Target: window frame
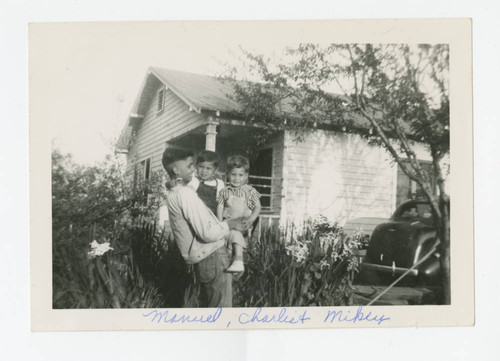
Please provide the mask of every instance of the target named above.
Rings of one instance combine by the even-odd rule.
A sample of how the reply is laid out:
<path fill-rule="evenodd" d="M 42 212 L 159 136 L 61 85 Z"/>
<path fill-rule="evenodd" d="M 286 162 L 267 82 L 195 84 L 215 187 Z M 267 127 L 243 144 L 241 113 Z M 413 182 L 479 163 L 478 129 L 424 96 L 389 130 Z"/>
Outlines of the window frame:
<path fill-rule="evenodd" d="M 165 108 L 165 99 L 166 87 L 163 87 L 158 90 L 156 100 L 157 98 L 157 115 L 158 115 L 162 114 Z"/>
<path fill-rule="evenodd" d="M 143 164 L 144 162 L 143 175 L 143 179 L 147 181 L 150 179 L 151 175 L 151 158 L 148 158 L 142 161 Z"/>
<path fill-rule="evenodd" d="M 141 181 L 148 181 L 151 177 L 151 157 L 147 158 L 145 158 L 135 163 L 134 178 L 134 184 L 136 184 L 139 179 L 138 178 L 139 176 Z"/>
<path fill-rule="evenodd" d="M 398 163 L 396 163 L 397 167 L 396 177 L 396 191 L 395 196 L 396 208 L 400 206 L 406 200 L 418 198 L 418 187 L 417 183 L 409 178 L 403 171 Z M 431 173 L 427 172 L 430 179 L 432 194 L 435 195 L 437 194 L 437 184 L 436 177 L 432 169 L 432 161 L 422 160 L 418 160 L 422 168 L 430 167 Z M 400 199 L 402 183 L 400 177 L 403 176 L 404 178 L 405 187 L 407 191 L 404 199 Z M 408 165 L 409 161 L 404 158 L 402 162 Z"/>
<path fill-rule="evenodd" d="M 262 208 L 264 211 L 273 212 L 274 208 L 274 204 L 275 202 L 273 194 L 274 187 L 276 186 L 274 177 L 275 155 L 275 151 L 274 147 L 270 146 L 271 147 L 265 147 L 258 150 L 258 153 L 263 152 L 270 151 L 270 156 L 271 160 L 270 165 L 270 176 L 265 176 L 257 175 L 251 171 L 256 168 L 251 166 L 250 167 L 250 173 L 248 178 L 254 178 L 253 183 L 249 179 L 249 183 L 252 183 L 253 187 L 257 189 L 260 185 L 254 183 L 260 177 L 269 178 L 269 185 L 266 181 L 262 185 L 265 187 L 260 187 L 261 188 L 269 189 L 269 194 L 258 192 L 265 196 L 262 198 L 269 198 L 269 206 L 262 205 Z M 263 182 L 265 180 L 261 178 Z M 253 163 L 253 161 L 250 162 Z"/>

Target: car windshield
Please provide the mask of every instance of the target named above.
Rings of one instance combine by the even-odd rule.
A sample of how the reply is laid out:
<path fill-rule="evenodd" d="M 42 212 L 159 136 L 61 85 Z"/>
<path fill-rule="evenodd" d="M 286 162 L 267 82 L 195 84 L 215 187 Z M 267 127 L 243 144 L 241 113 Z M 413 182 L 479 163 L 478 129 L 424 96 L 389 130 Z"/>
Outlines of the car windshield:
<path fill-rule="evenodd" d="M 428 219 L 432 218 L 431 206 L 426 203 L 409 203 L 400 207 L 394 215 L 394 218 L 408 219 L 413 218 L 421 218 Z"/>

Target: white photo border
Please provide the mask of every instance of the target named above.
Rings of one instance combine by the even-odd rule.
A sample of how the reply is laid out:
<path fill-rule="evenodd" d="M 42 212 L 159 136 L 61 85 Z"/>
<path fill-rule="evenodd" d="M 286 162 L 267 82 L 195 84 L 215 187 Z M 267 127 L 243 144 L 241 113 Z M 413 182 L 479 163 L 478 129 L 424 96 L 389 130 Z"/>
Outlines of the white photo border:
<path fill-rule="evenodd" d="M 152 322 L 150 317 L 143 316 L 156 311 L 149 309 L 52 310 L 51 198 L 51 144 L 52 136 L 51 115 L 54 105 L 43 90 L 51 84 L 42 83 L 40 75 L 50 66 L 50 57 L 63 50 L 52 44 L 48 53 L 46 44 L 53 32 L 85 32 L 94 37 L 118 23 L 37 23 L 29 25 L 29 131 L 30 181 L 31 326 L 33 331 L 116 330 L 203 329 L 252 329 L 358 327 L 459 326 L 469 326 L 475 323 L 474 303 L 473 178 L 472 99 L 472 24 L 470 19 L 402 19 L 397 20 L 375 20 L 247 21 L 219 22 L 212 21 L 144 22 L 119 23 L 124 32 L 131 31 L 144 36 L 159 29 L 178 32 L 187 36 L 220 36 L 222 41 L 237 43 L 243 38 L 250 41 L 259 31 L 277 41 L 332 43 L 442 43 L 450 45 L 450 127 L 451 191 L 451 278 L 452 304 L 444 306 L 379 306 L 363 307 L 363 313 L 391 318 L 383 322 L 323 322 L 331 311 L 358 312 L 358 306 L 346 307 L 288 307 L 285 311 L 290 318 L 298 319 L 305 313 L 310 320 L 294 323 L 240 323 L 242 315 L 255 313 L 256 309 L 237 308 L 223 309 L 219 316 L 215 309 L 168 309 L 170 315 L 176 314 L 194 319 L 217 317 L 216 322 Z M 258 311 L 271 317 L 283 312 L 283 308 L 268 308 Z M 90 57 L 94 54 L 79 54 Z"/>

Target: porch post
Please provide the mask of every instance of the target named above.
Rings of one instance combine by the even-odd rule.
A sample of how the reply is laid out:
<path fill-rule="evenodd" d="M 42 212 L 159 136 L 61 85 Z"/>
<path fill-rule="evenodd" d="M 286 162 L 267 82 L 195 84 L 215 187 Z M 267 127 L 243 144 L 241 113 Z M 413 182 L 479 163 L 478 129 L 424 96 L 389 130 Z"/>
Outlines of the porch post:
<path fill-rule="evenodd" d="M 207 128 L 205 133 L 206 137 L 206 141 L 205 150 L 215 151 L 216 149 L 216 138 L 217 132 L 216 128 L 219 123 L 219 122 L 210 117 L 208 121 Z"/>

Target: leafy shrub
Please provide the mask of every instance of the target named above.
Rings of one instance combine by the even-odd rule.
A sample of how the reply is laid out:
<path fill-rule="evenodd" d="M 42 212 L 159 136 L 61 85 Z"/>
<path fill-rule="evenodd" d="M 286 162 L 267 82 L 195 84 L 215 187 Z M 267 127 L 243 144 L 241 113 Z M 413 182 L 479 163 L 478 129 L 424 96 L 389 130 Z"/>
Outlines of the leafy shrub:
<path fill-rule="evenodd" d="M 52 153 L 52 225 L 54 233 L 69 227 L 74 228 L 73 233 L 78 231 L 78 236 L 88 236 L 92 233 L 90 241 L 98 235 L 110 237 L 116 224 L 130 224 L 137 220 L 154 219 L 155 214 L 164 199 L 164 184 L 163 175 L 158 172 L 153 172 L 148 180 L 133 176 L 127 168 L 118 158 L 108 155 L 102 163 L 91 166 L 83 166 L 75 164 L 70 155 L 64 155 L 55 149 Z"/>

